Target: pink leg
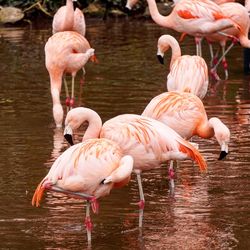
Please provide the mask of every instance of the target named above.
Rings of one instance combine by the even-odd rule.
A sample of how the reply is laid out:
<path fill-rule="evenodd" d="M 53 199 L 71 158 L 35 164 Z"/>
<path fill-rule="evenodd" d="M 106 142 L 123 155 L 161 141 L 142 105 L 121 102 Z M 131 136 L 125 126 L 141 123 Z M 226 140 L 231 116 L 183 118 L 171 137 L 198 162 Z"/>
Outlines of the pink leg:
<path fill-rule="evenodd" d="M 144 195 L 142 185 L 140 172 L 137 172 L 136 175 L 137 175 L 137 179 L 139 188 L 140 199 L 139 204 L 139 225 L 140 229 L 142 227 L 143 215 L 143 214 L 145 203 Z"/>
<path fill-rule="evenodd" d="M 174 168 L 173 163 L 174 163 L 172 159 L 170 162 L 169 171 L 168 169 L 169 177 L 170 193 L 173 194 L 174 192 L 175 185 L 174 181 L 174 177 L 175 173 L 174 172 Z"/>
<path fill-rule="evenodd" d="M 90 216 L 90 201 L 87 201 L 86 212 L 85 220 L 85 224 L 87 232 L 87 238 L 88 242 L 91 242 L 91 232 L 93 227 Z"/>
<path fill-rule="evenodd" d="M 98 214 L 99 210 L 99 204 L 96 198 L 93 198 L 89 201 L 91 202 L 91 206 L 93 213 Z"/>

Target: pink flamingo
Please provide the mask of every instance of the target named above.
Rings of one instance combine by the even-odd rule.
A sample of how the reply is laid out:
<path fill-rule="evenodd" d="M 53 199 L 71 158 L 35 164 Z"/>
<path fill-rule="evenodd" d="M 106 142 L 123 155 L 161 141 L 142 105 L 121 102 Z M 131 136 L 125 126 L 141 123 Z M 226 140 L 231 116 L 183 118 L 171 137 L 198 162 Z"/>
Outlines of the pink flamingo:
<path fill-rule="evenodd" d="M 217 73 L 217 68 L 220 62 L 222 62 L 225 74 L 225 79 L 228 79 L 228 64 L 225 57 L 229 50 L 233 47 L 235 43 L 239 41 L 242 46 L 248 48 L 250 47 L 250 40 L 248 39 L 249 23 L 249 18 L 247 10 L 244 6 L 238 3 L 230 2 L 219 5 L 225 14 L 231 18 L 237 25 L 240 29 L 233 27 L 226 29 L 220 34 L 219 33 L 206 36 L 207 41 L 208 39 L 210 50 L 212 67 L 211 72 L 212 76 L 217 80 L 221 80 Z M 219 42 L 222 49 L 222 54 L 220 58 L 214 57 L 212 46 L 212 42 Z M 231 37 L 233 41 L 229 47 L 225 50 L 227 40 Z M 214 61 L 216 63 L 213 65 Z"/>
<path fill-rule="evenodd" d="M 55 14 L 53 19 L 52 26 L 52 30 L 53 34 L 57 32 L 68 31 L 73 31 L 77 32 L 83 36 L 85 36 L 86 31 L 86 27 L 85 20 L 83 13 L 79 8 L 75 8 L 74 3 L 78 2 L 76 1 L 78 0 L 66 0 L 66 5 L 59 8 Z"/>
<path fill-rule="evenodd" d="M 190 92 L 203 99 L 206 94 L 208 86 L 208 70 L 207 65 L 205 61 L 202 57 L 198 56 L 194 56 L 186 55 L 181 56 L 181 50 L 179 45 L 176 39 L 169 35 L 162 35 L 158 40 L 158 46 L 157 54 L 159 61 L 163 64 L 164 53 L 171 47 L 172 51 L 172 54 L 170 66 L 170 71 L 168 75 L 167 83 L 167 87 L 168 91 L 173 91 L 177 90 L 179 91 Z"/>
<path fill-rule="evenodd" d="M 91 241 L 91 233 L 92 225 L 90 217 L 90 203 L 92 206 L 93 212 L 97 213 L 98 205 L 96 199 L 103 197 L 108 195 L 112 189 L 124 186 L 129 182 L 133 167 L 133 158 L 129 155 L 124 155 L 120 147 L 114 142 L 104 138 L 100 139 L 90 139 L 72 146 L 59 156 L 52 166 L 50 170 L 37 187 L 32 200 L 32 205 L 39 207 L 45 189 L 53 191 L 60 192 L 80 198 L 83 198 L 87 200 L 85 223 L 87 230 L 88 241 Z"/>
<path fill-rule="evenodd" d="M 160 166 L 162 163 L 172 159 L 177 159 L 181 160 L 189 158 L 195 160 L 198 164 L 201 171 L 206 170 L 206 162 L 200 153 L 190 143 L 186 141 L 173 130 L 162 123 L 153 119 L 132 114 L 126 114 L 117 116 L 105 122 L 102 127 L 102 122 L 100 116 L 94 111 L 87 108 L 79 107 L 71 110 L 68 113 L 65 120 L 65 137 L 71 145 L 73 144 L 72 135 L 74 130 L 80 127 L 81 123 L 88 122 L 88 126 L 83 137 L 83 141 L 88 140 L 86 139 L 99 137 L 109 139 L 117 143 L 121 147 L 124 154 L 127 154 L 132 156 L 134 160 L 134 171 L 136 174 L 139 187 L 140 200 L 139 205 L 140 209 L 139 218 L 139 227 L 142 227 L 143 210 L 145 202 L 141 179 L 141 172 L 145 170 L 149 170 Z"/>
<path fill-rule="evenodd" d="M 222 10 L 220 6 L 213 2 L 209 0 L 183 0 L 175 4 L 172 11 L 169 16 L 164 16 L 159 13 L 155 0 L 147 0 L 149 8 L 150 13 L 153 20 L 159 25 L 166 28 L 170 28 L 182 33 L 191 35 L 197 38 L 196 40 L 197 50 L 197 55 L 201 55 L 200 42 L 200 38 L 211 33 L 217 32 L 224 29 L 235 26 L 237 29 L 237 26 Z M 138 1 L 132 0 L 127 0 L 126 8 L 130 9 Z"/>
<path fill-rule="evenodd" d="M 219 160 L 223 159 L 228 153 L 228 146 L 230 139 L 230 132 L 226 125 L 218 118 L 215 117 L 208 119 L 204 106 L 201 100 L 195 95 L 191 93 L 172 91 L 163 93 L 153 98 L 146 107 L 143 112 L 141 116 L 149 117 L 157 120 L 163 123 L 172 128 L 179 134 L 184 138 L 188 140 L 195 135 L 205 139 L 210 138 L 214 136 L 217 140 L 221 147 L 221 152 L 219 158 Z"/>
<path fill-rule="evenodd" d="M 53 36 L 49 38 L 45 46 L 45 51 L 46 67 L 48 71 L 50 76 L 51 92 L 53 103 L 53 116 L 57 127 L 61 127 L 63 119 L 63 109 L 60 100 L 60 95 L 62 82 L 62 78 L 64 73 L 71 73 L 72 77 L 72 86 L 71 99 L 69 100 L 69 96 L 67 96 L 67 101 L 71 107 L 74 105 L 74 79 L 78 70 L 82 68 L 87 63 L 88 59 L 95 60 L 94 55 L 94 49 L 91 48 L 89 42 L 81 35 L 76 32 L 69 31 L 55 33 Z"/>

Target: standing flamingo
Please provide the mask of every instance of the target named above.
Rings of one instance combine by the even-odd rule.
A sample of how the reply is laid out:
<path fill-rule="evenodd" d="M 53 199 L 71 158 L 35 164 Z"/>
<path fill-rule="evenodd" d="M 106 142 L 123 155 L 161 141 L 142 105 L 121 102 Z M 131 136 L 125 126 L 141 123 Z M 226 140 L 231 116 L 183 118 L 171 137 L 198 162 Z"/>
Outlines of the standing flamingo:
<path fill-rule="evenodd" d="M 206 112 L 203 104 L 201 100 L 195 95 L 191 93 L 181 92 L 177 92 L 173 91 L 163 93 L 153 98 L 146 107 L 143 112 L 141 116 L 149 117 L 157 120 L 163 123 L 172 128 L 185 139 L 189 139 L 193 136 L 196 135 L 202 138 L 212 138 L 214 135 L 221 147 L 221 152 L 219 158 L 219 160 L 223 159 L 228 153 L 228 146 L 230 138 L 230 132 L 226 125 L 218 118 L 214 117 L 208 120 Z"/>
<path fill-rule="evenodd" d="M 87 63 L 88 59 L 94 57 L 94 49 L 91 48 L 88 41 L 81 35 L 76 32 L 68 31 L 55 33 L 52 37 L 51 36 L 48 40 L 45 46 L 45 51 L 46 67 L 48 71 L 50 76 L 51 92 L 53 103 L 53 116 L 57 127 L 61 127 L 63 119 L 63 109 L 60 100 L 60 95 L 62 82 L 62 78 L 64 73 L 71 73 L 72 77 L 72 87 L 71 98 L 70 102 L 71 108 L 74 104 L 74 79 L 78 70 L 82 68 Z"/>
<path fill-rule="evenodd" d="M 78 0 L 66 0 L 66 5 L 59 8 L 55 14 L 53 19 L 52 26 L 52 30 L 53 34 L 57 32 L 68 31 L 73 31 L 77 32 L 83 36 L 85 36 L 86 31 L 86 27 L 85 20 L 83 13 L 79 8 L 75 8 L 74 3 L 78 2 L 76 1 Z"/>
<path fill-rule="evenodd" d="M 96 199 L 106 196 L 110 193 L 111 189 L 124 186 L 129 182 L 133 167 L 133 158 L 129 155 L 124 155 L 120 147 L 114 142 L 104 138 L 100 139 L 90 139 L 75 145 L 69 148 L 62 154 L 56 160 L 48 173 L 40 183 L 37 188 L 33 196 L 32 203 L 33 206 L 39 206 L 44 192 L 46 189 L 63 193 L 86 199 L 87 203 L 85 222 L 87 230 L 88 241 L 91 241 L 91 232 L 92 224 L 90 218 L 90 203 L 92 206 L 93 212 L 97 212 L 98 206 Z"/>
<path fill-rule="evenodd" d="M 225 79 L 228 79 L 228 64 L 225 57 L 229 50 L 233 47 L 235 43 L 239 41 L 242 46 L 246 48 L 250 48 L 250 40 L 248 39 L 249 25 L 249 17 L 247 9 L 242 5 L 238 3 L 231 2 L 225 3 L 220 5 L 220 6 L 224 13 L 228 16 L 236 23 L 239 28 L 232 27 L 221 32 L 222 34 L 216 33 L 218 34 L 211 34 L 205 37 L 209 43 L 211 58 L 211 62 L 217 62 L 212 66 L 211 73 L 216 80 L 221 80 L 217 74 L 217 68 L 220 62 L 222 62 L 225 74 Z M 222 54 L 220 58 L 214 58 L 212 46 L 212 42 L 219 42 L 222 49 Z M 231 45 L 225 51 L 226 42 L 231 36 L 233 40 Z"/>
<path fill-rule="evenodd" d="M 172 55 L 170 65 L 170 71 L 168 75 L 167 83 L 167 87 L 168 91 L 172 91 L 177 90 L 179 91 L 190 92 L 196 95 L 202 99 L 206 94 L 208 86 L 208 72 L 207 65 L 205 61 L 202 57 L 198 56 L 194 56 L 186 55 L 181 56 L 181 50 L 179 45 L 176 39 L 169 35 L 162 35 L 158 40 L 158 46 L 157 54 L 159 61 L 163 64 L 164 53 L 171 47 L 172 51 Z"/>
<path fill-rule="evenodd" d="M 88 122 L 88 126 L 83 137 L 83 141 L 88 140 L 86 139 L 99 137 L 109 139 L 117 143 L 122 149 L 124 154 L 127 154 L 132 156 L 134 160 L 134 171 L 136 174 L 139 187 L 140 200 L 139 204 L 140 210 L 139 223 L 139 227 L 142 227 L 143 210 L 145 202 L 141 180 L 141 172 L 145 170 L 149 170 L 160 166 L 162 163 L 172 159 L 177 159 L 181 160 L 189 158 L 195 160 L 198 164 L 201 171 L 206 169 L 206 162 L 200 153 L 190 143 L 186 141 L 172 129 L 160 122 L 153 119 L 132 114 L 126 114 L 117 116 L 105 122 L 102 127 L 102 122 L 100 116 L 94 111 L 87 108 L 80 107 L 70 110 L 68 113 L 65 120 L 65 138 L 70 142 L 68 143 L 73 144 L 72 135 L 74 130 L 76 130 L 83 122 Z"/>
<path fill-rule="evenodd" d="M 168 16 L 164 16 L 159 13 L 155 0 L 147 0 L 149 8 L 150 13 L 153 20 L 159 25 L 166 28 L 170 28 L 182 33 L 191 35 L 197 38 L 196 40 L 197 50 L 197 55 L 201 54 L 200 43 L 200 38 L 205 35 L 223 30 L 227 28 L 235 26 L 237 29 L 237 26 L 222 10 L 219 5 L 209 0 L 182 0 L 176 3 L 173 8 L 172 12 Z M 135 0 L 127 0 L 126 8 L 130 9 L 137 1 Z"/>

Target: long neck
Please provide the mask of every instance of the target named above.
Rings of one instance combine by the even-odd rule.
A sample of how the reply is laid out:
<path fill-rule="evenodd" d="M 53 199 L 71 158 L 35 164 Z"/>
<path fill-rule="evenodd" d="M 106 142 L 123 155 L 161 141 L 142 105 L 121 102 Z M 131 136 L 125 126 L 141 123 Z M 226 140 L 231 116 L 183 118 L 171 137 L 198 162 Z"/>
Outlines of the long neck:
<path fill-rule="evenodd" d="M 53 116 L 57 127 L 61 127 L 62 126 L 63 118 L 63 110 L 62 106 L 60 102 L 60 97 L 61 87 L 62 75 L 57 75 L 50 73 L 50 74 L 51 94 L 53 103 Z"/>
<path fill-rule="evenodd" d="M 181 50 L 179 45 L 175 38 L 171 37 L 170 36 L 168 41 L 170 46 L 172 50 L 172 54 L 170 66 L 171 68 L 172 64 L 176 61 L 177 57 L 178 59 L 181 55 Z"/>
<path fill-rule="evenodd" d="M 94 111 L 90 109 L 86 109 L 84 110 L 84 114 L 82 117 L 82 122 L 88 121 L 88 126 L 83 137 L 82 141 L 84 141 L 88 139 L 95 138 L 99 138 L 100 133 L 102 128 L 102 121 L 99 115 Z"/>
<path fill-rule="evenodd" d="M 149 8 L 150 13 L 153 20 L 159 25 L 163 27 L 167 27 L 167 28 L 171 26 L 172 22 L 170 18 L 168 17 L 170 16 L 164 16 L 159 13 L 156 2 L 154 1 L 156 0 L 147 0 Z"/>
<path fill-rule="evenodd" d="M 206 118 L 202 123 L 198 126 L 196 131 L 197 135 L 203 138 L 208 138 L 206 139 L 213 137 L 214 135 L 214 124 L 212 119 L 212 123 L 210 118 L 209 122 Z"/>
<path fill-rule="evenodd" d="M 64 31 L 68 30 L 72 30 L 73 29 L 74 21 L 74 8 L 72 0 L 67 0 L 66 5 L 64 20 L 64 23 L 63 28 L 64 26 Z"/>

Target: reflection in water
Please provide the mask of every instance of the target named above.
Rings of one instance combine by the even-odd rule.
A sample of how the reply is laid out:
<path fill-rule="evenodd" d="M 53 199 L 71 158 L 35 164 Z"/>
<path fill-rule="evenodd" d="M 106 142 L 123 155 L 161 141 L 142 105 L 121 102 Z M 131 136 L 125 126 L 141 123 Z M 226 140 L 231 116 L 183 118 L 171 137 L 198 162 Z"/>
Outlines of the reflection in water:
<path fill-rule="evenodd" d="M 126 188 L 113 191 L 110 196 L 100 201 L 100 216 L 92 215 L 94 226 L 93 232 L 92 249 L 249 249 L 250 243 L 249 237 L 250 223 L 248 216 L 250 212 L 250 184 L 249 163 L 250 134 L 249 125 L 250 97 L 249 78 L 241 75 L 242 49 L 237 45 L 228 58 L 230 65 L 230 80 L 215 83 L 211 81 L 209 93 L 203 101 L 209 118 L 217 115 L 231 130 L 230 153 L 224 161 L 216 161 L 220 148 L 215 139 L 205 140 L 194 138 L 208 162 L 208 173 L 202 176 L 196 167 L 189 161 L 181 162 L 176 169 L 175 196 L 170 197 L 166 166 L 142 174 L 146 202 L 143 231 L 138 231 L 138 192 L 135 174 Z M 0 28 L 1 84 L 0 100 L 1 106 L 0 130 L 2 134 L 0 172 L 0 188 L 1 204 L 0 227 L 1 249 L 87 249 L 87 244 L 84 224 L 85 202 L 60 194 L 48 193 L 42 203 L 42 208 L 36 209 L 30 205 L 34 189 L 54 161 L 68 146 L 63 137 L 63 130 L 54 130 L 48 75 L 44 63 L 44 45 L 51 33 L 50 23 L 49 26 L 32 29 Z M 87 20 L 87 38 L 95 49 L 100 64 L 86 64 L 85 84 L 76 84 L 76 104 L 88 107 L 99 113 L 104 121 L 121 113 L 135 113 L 140 114 L 147 104 L 153 97 L 166 90 L 166 79 L 168 68 L 157 63 L 156 54 L 157 37 L 167 32 L 151 22 L 123 20 L 114 20 L 105 23 L 98 20 Z M 184 54 L 195 54 L 195 48 L 192 38 L 187 38 L 181 46 Z M 76 143 L 81 141 L 83 130 L 79 130 L 75 138 Z M 165 65 L 169 65 L 171 54 L 167 54 Z M 204 55 L 208 60 L 208 50 L 204 50 Z M 75 82 L 81 82 L 80 73 Z M 169 32 L 176 37 L 176 33 Z"/>

